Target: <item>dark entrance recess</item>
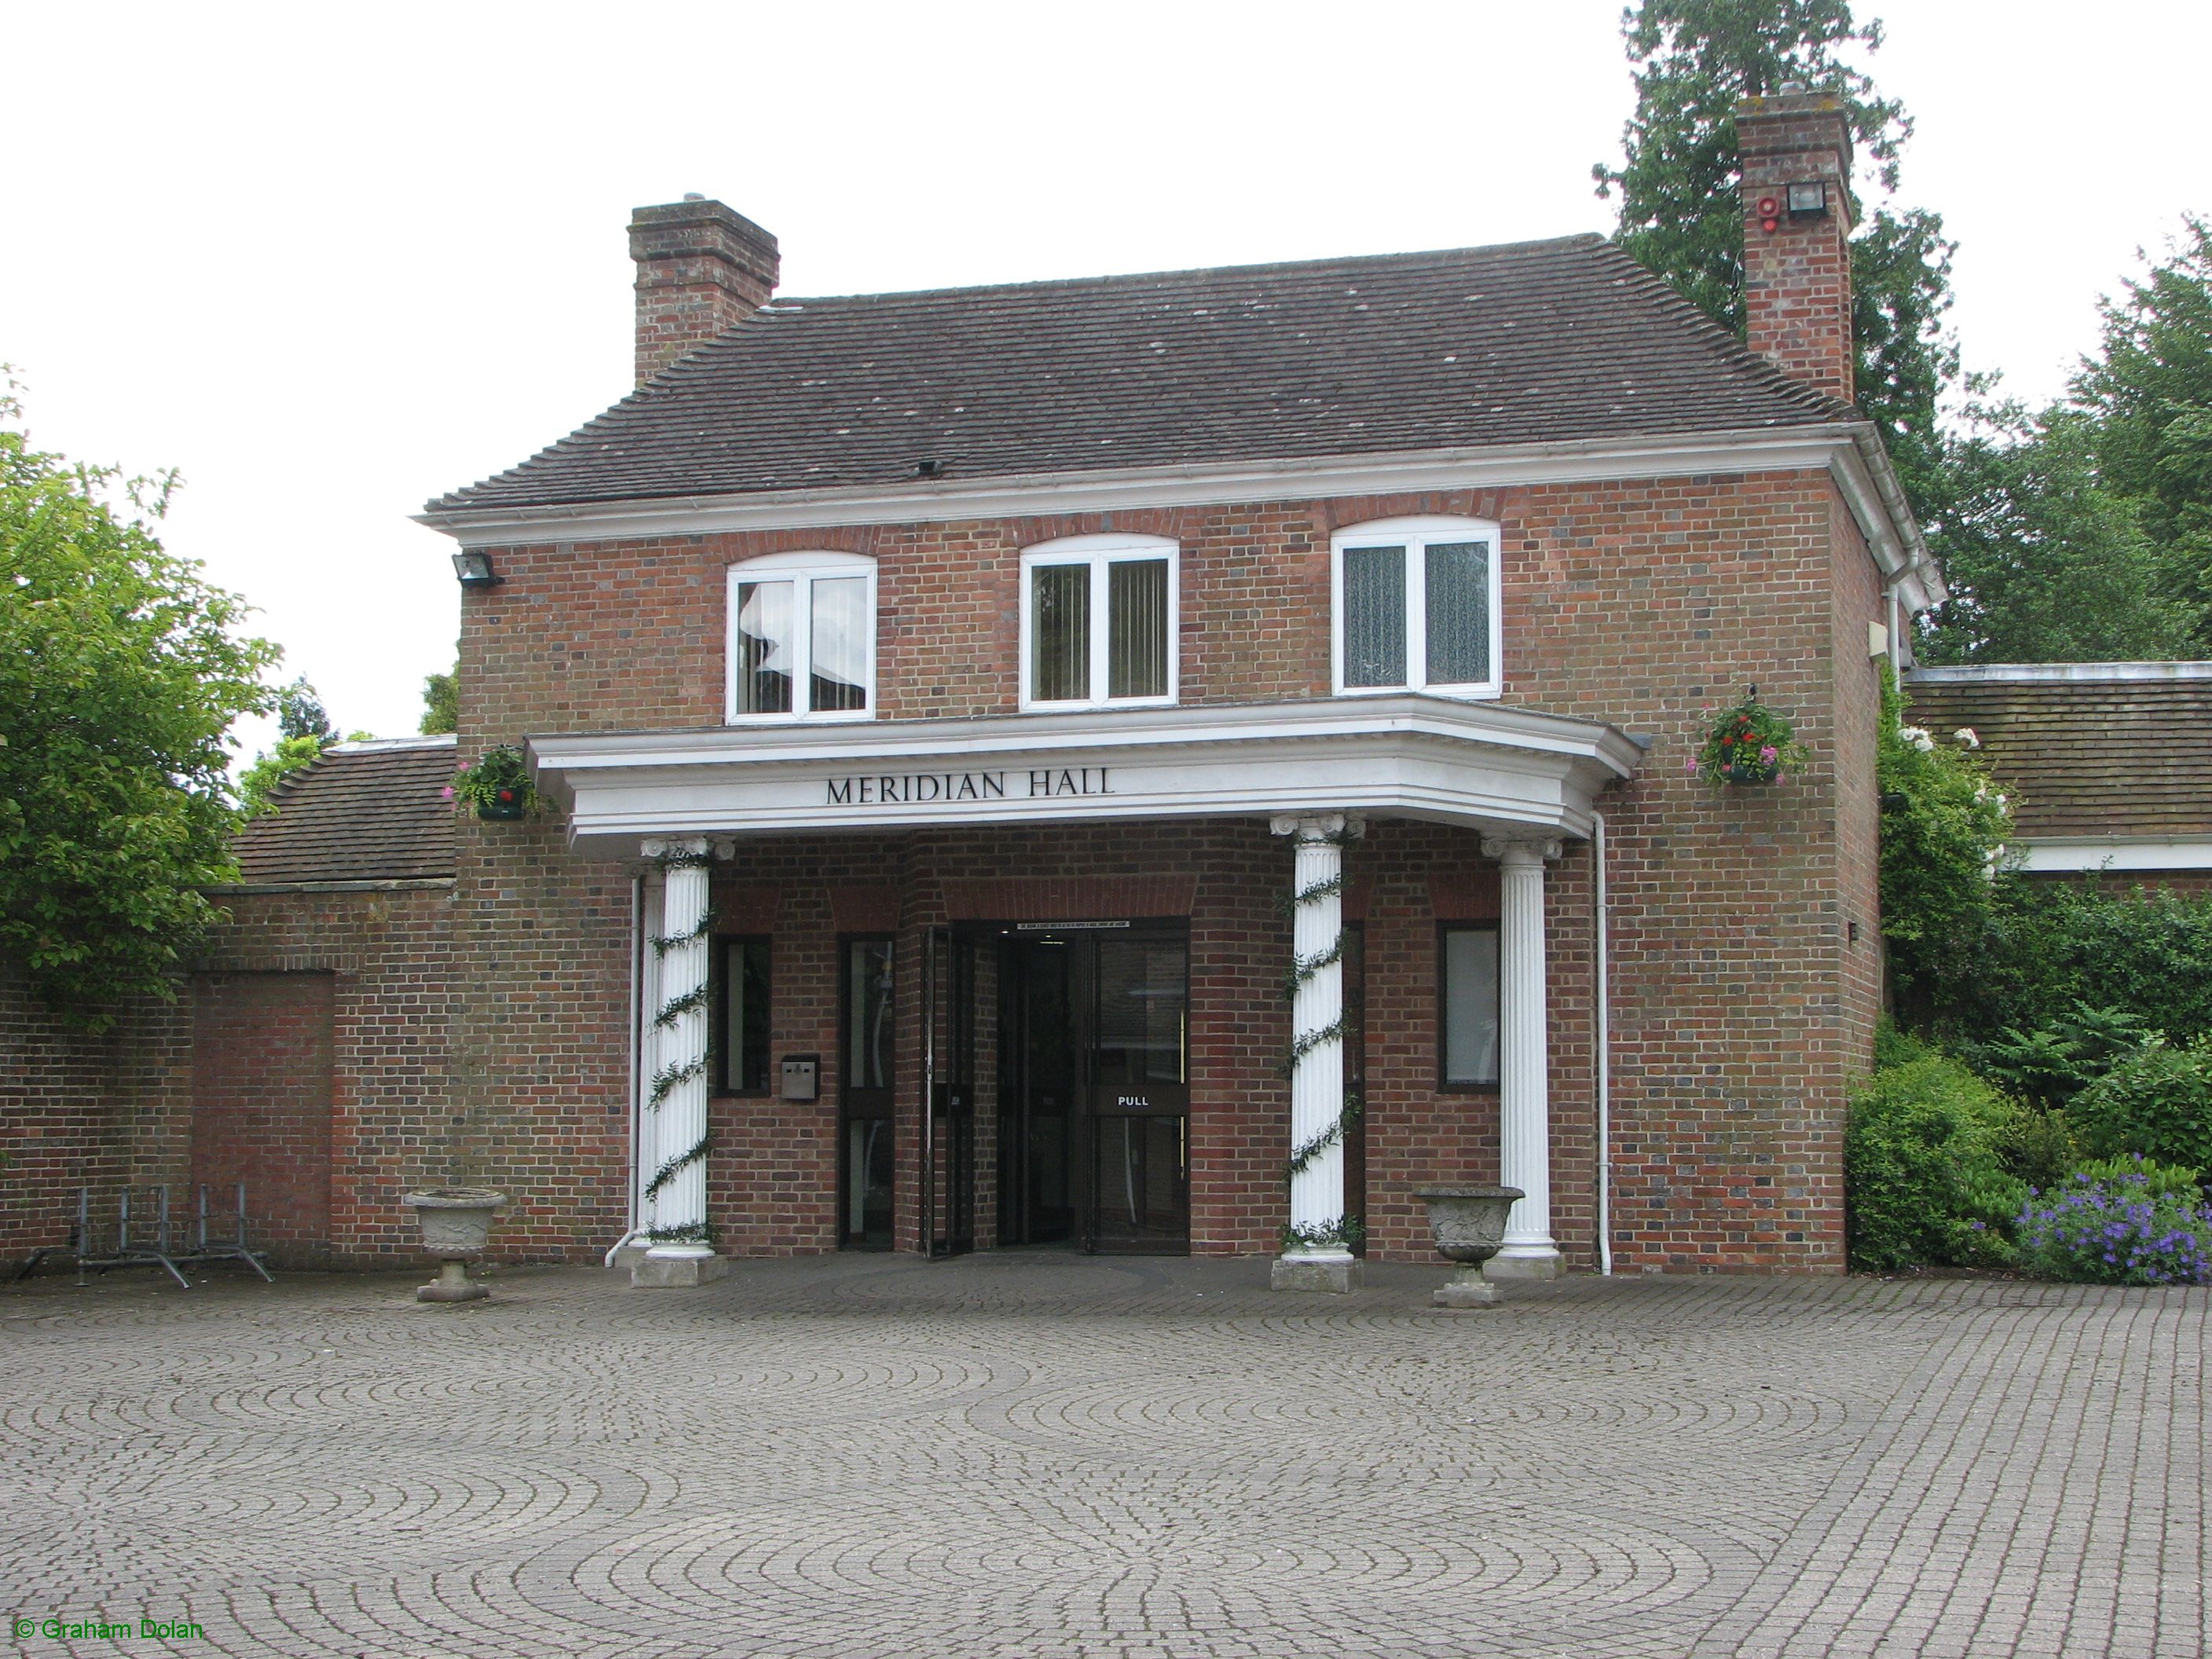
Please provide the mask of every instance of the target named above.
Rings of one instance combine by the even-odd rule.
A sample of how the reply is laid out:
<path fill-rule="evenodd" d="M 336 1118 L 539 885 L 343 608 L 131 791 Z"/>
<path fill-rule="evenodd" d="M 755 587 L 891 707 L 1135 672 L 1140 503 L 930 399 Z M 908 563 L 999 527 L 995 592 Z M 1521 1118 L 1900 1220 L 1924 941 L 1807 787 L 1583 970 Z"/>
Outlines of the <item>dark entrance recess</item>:
<path fill-rule="evenodd" d="M 948 997 L 929 1145 L 936 1153 L 925 1187 L 934 1212 L 926 1231 L 934 1251 L 956 1251 L 973 1244 L 979 1115 L 988 1113 L 990 1176 L 999 1245 L 1065 1243 L 1096 1252 L 1183 1254 L 1188 1250 L 1188 946 L 1187 926 L 1179 921 L 1007 926 L 949 932 L 933 943 L 945 960 L 936 976 Z"/>
<path fill-rule="evenodd" d="M 838 1239 L 845 1248 L 889 1249 L 894 1243 L 893 1204 L 895 1155 L 893 1070 L 894 941 L 887 936 L 844 939 L 841 943 Z"/>

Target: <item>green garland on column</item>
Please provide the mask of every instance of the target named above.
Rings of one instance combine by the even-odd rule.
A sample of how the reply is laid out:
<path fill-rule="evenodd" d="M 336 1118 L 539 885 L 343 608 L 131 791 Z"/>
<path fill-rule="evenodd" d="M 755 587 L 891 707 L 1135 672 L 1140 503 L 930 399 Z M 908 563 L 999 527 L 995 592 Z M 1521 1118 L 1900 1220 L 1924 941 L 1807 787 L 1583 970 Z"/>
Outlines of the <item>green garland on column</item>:
<path fill-rule="evenodd" d="M 1293 1147 L 1282 1173 L 1285 1188 L 1328 1149 L 1343 1142 L 1363 1113 L 1363 1103 L 1358 1094 L 1347 1090 L 1335 1117 L 1327 1127 Z M 1282 1000 L 1291 1004 L 1299 990 L 1325 968 L 1341 962 L 1350 938 L 1350 929 L 1340 925 L 1334 939 L 1310 957 L 1297 957 L 1281 985 Z M 1364 1237 L 1364 1228 L 1357 1222 L 1341 1215 L 1333 1222 L 1317 1224 L 1285 1224 L 1280 1233 L 1284 1246 L 1350 1245 Z M 1311 1032 L 1294 1033 L 1279 1070 L 1285 1078 L 1293 1076 L 1299 1061 L 1307 1054 L 1333 1041 L 1342 1041 L 1351 1028 L 1348 1012 L 1341 1012 L 1333 1023 Z M 1282 903 L 1282 913 L 1294 918 L 1297 909 L 1343 892 L 1346 880 L 1340 872 L 1292 893 Z M 1342 849 L 1359 838 L 1349 825 L 1323 838 Z"/>
<path fill-rule="evenodd" d="M 706 1060 L 702 1057 L 666 1066 L 655 1073 L 649 1089 L 648 1107 L 657 1112 L 677 1085 L 703 1073 Z M 683 1169 L 706 1158 L 711 1147 L 711 1134 L 703 1134 L 695 1146 L 663 1164 L 645 1187 L 645 1196 L 655 1196 Z M 681 1014 L 706 1007 L 709 988 L 704 983 L 664 1000 L 653 1020 L 654 1028 L 673 1027 Z M 710 901 L 690 929 L 680 933 L 653 936 L 649 941 L 657 957 L 664 957 L 674 949 L 707 937 L 712 928 L 714 913 Z M 652 860 L 664 874 L 671 870 L 708 867 L 713 862 L 710 854 L 677 849 L 662 852 Z M 704 1223 L 683 1227 L 649 1230 L 648 1236 L 658 1242 L 707 1242 Z"/>

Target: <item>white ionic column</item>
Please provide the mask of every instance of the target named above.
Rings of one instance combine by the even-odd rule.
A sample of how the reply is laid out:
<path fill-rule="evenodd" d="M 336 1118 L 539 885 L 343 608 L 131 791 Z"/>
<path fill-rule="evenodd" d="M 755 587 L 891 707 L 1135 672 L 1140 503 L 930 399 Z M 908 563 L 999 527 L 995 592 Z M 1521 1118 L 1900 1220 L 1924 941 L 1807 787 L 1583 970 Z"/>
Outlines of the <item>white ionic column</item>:
<path fill-rule="evenodd" d="M 1503 1247 L 1484 1269 L 1489 1277 L 1551 1279 L 1559 1275 L 1561 1260 L 1551 1231 L 1549 1208 L 1549 1139 L 1545 861 L 1565 850 L 1559 841 L 1485 840 L 1484 851 L 1501 864 L 1500 937 L 1500 1159 L 1502 1184 L 1521 1188 L 1525 1195 L 1509 1213 Z"/>
<path fill-rule="evenodd" d="M 708 1081 L 705 1068 L 708 1015 L 701 998 L 665 1024 L 651 1024 L 654 1070 L 647 1078 L 647 1116 L 657 1120 L 641 1139 L 652 1143 L 656 1161 L 652 1172 L 699 1144 L 706 1133 Z M 645 842 L 647 857 L 676 860 L 666 865 L 662 907 L 661 937 L 683 940 L 659 951 L 658 1000 L 646 1018 L 653 1023 L 662 1010 L 707 986 L 710 945 L 699 924 L 710 908 L 707 841 L 698 837 Z M 661 1186 L 652 1201 L 651 1226 L 656 1232 L 703 1229 L 706 1220 L 707 1161 L 702 1157 L 683 1165 Z M 698 1239 L 654 1239 L 633 1275 L 635 1283 L 658 1286 L 700 1283 L 702 1265 L 715 1258 L 712 1246 Z M 649 1103 L 653 1078 L 672 1068 L 679 1074 L 655 1109 Z"/>
<path fill-rule="evenodd" d="M 661 1068 L 667 1028 L 657 1024 L 655 1017 L 663 1002 L 661 959 L 649 941 L 666 933 L 665 882 L 660 872 L 648 873 L 644 890 L 644 942 L 641 948 L 638 999 L 639 1022 L 634 1180 L 637 1229 L 647 1234 L 657 1224 L 658 1198 L 645 1191 L 661 1160 L 660 1114 L 648 1103 L 652 1080 Z"/>
<path fill-rule="evenodd" d="M 1333 1033 L 1300 1053 L 1291 1074 L 1291 1151 L 1331 1132 L 1345 1108 L 1342 967 L 1337 953 L 1341 934 L 1341 839 L 1363 833 L 1364 824 L 1338 813 L 1277 817 L 1271 824 L 1274 834 L 1294 838 L 1293 893 L 1315 896 L 1293 906 L 1294 967 L 1322 962 L 1297 987 L 1291 1003 L 1293 1044 L 1304 1045 L 1316 1033 Z M 1344 1146 L 1340 1134 L 1290 1179 L 1289 1214 L 1293 1227 L 1340 1232 L 1344 1218 Z M 1358 1263 L 1348 1247 L 1340 1243 L 1290 1244 L 1273 1267 L 1271 1278 L 1274 1288 L 1342 1291 L 1352 1288 Z"/>

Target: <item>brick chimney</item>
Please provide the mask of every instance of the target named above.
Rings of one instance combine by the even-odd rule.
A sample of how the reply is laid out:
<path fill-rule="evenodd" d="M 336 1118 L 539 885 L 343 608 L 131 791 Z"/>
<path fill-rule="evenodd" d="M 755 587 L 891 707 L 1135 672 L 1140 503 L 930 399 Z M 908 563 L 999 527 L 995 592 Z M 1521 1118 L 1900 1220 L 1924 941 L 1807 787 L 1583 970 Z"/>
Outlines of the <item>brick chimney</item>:
<path fill-rule="evenodd" d="M 640 384 L 686 353 L 727 331 L 769 300 L 779 280 L 780 258 L 775 237 L 719 202 L 690 194 L 679 203 L 637 208 L 629 228 L 630 252 L 637 268 L 635 373 Z"/>
<path fill-rule="evenodd" d="M 1746 99 L 1735 106 L 1744 215 L 1744 288 L 1747 344 L 1794 379 L 1846 402 L 1855 400 L 1849 238 L 1852 225 L 1850 140 L 1844 106 L 1835 96 L 1790 89 L 1776 95 Z"/>

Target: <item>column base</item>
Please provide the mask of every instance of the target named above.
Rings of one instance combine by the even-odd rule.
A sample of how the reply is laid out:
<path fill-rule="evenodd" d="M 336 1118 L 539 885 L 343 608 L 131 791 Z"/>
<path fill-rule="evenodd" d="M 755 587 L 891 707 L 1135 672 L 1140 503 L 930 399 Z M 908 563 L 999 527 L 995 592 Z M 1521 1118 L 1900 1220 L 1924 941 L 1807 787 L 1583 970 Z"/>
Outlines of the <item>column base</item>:
<path fill-rule="evenodd" d="M 627 1273 L 634 1271 L 637 1265 L 647 1258 L 649 1247 L 642 1243 L 621 1245 L 613 1253 L 606 1266 L 612 1271 Z"/>
<path fill-rule="evenodd" d="M 647 1255 L 635 1263 L 632 1269 L 632 1285 L 635 1288 L 692 1288 L 713 1282 L 726 1275 L 731 1265 L 727 1258 L 717 1255 L 671 1257 Z"/>
<path fill-rule="evenodd" d="M 1440 1307 L 1456 1309 L 1473 1309 L 1493 1307 L 1501 1304 L 1505 1298 L 1502 1290 L 1485 1279 L 1480 1265 L 1461 1267 L 1450 1280 L 1432 1292 L 1432 1304 Z"/>
<path fill-rule="evenodd" d="M 1274 1260 L 1271 1266 L 1270 1285 L 1271 1290 L 1346 1293 L 1360 1285 L 1363 1277 L 1361 1262 L 1355 1257 L 1285 1255 Z"/>
<path fill-rule="evenodd" d="M 1483 1271 L 1486 1278 L 1494 1281 L 1551 1281 L 1561 1277 L 1564 1272 L 1563 1259 L 1555 1249 L 1525 1255 L 1511 1255 L 1501 1253 L 1485 1264 Z"/>

